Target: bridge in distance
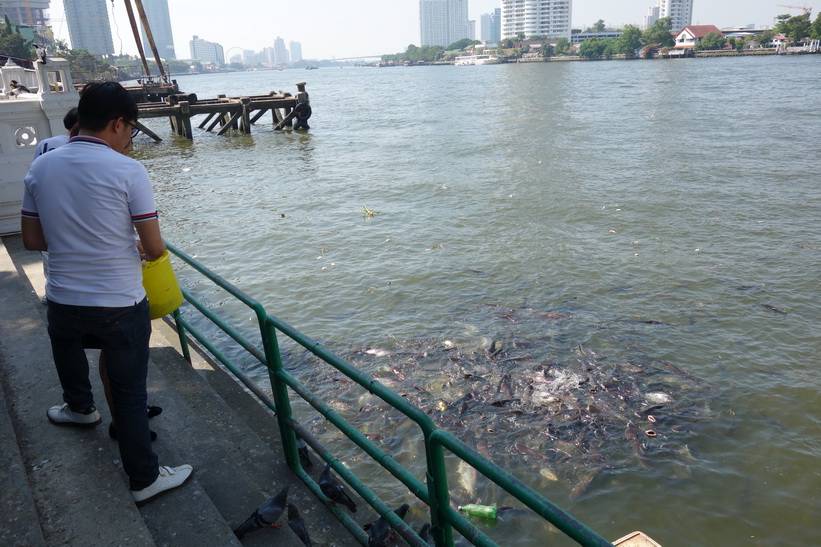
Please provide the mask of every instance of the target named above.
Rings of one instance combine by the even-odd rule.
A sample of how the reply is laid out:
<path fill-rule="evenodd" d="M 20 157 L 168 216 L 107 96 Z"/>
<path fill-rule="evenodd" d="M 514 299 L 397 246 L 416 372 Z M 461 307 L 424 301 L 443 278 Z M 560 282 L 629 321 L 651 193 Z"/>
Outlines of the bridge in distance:
<path fill-rule="evenodd" d="M 370 56 L 348 57 L 335 57 L 327 60 L 332 62 L 347 61 L 368 61 L 366 60 L 377 61 L 382 59 L 382 55 L 372 55 Z"/>

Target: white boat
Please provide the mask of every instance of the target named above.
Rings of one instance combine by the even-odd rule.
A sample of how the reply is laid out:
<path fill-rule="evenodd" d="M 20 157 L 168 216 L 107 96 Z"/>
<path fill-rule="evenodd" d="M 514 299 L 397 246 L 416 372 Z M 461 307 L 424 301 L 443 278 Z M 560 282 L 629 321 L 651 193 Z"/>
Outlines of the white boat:
<path fill-rule="evenodd" d="M 460 66 L 476 65 L 495 64 L 500 62 L 500 58 L 493 55 L 481 54 L 479 55 L 475 55 L 457 56 L 455 59 L 455 65 Z"/>

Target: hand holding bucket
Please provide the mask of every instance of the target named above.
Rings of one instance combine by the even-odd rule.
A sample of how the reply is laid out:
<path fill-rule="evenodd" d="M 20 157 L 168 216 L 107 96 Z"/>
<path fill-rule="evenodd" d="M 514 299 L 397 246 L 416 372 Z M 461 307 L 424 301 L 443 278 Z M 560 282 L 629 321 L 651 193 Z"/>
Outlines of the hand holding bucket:
<path fill-rule="evenodd" d="M 142 263 L 143 283 L 149 303 L 151 320 L 162 317 L 176 310 L 182 304 L 183 298 L 181 291 L 170 261 L 170 254 L 167 249 L 161 257 L 154 261 Z"/>

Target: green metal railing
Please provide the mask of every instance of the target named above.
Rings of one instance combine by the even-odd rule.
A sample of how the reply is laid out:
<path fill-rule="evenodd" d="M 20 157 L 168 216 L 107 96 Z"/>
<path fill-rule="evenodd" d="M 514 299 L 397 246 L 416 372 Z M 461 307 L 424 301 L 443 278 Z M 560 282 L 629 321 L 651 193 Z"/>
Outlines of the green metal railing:
<path fill-rule="evenodd" d="M 476 546 L 493 546 L 498 545 L 451 506 L 444 450 L 468 464 L 581 545 L 600 546 L 612 544 L 507 472 L 446 431 L 438 428 L 427 414 L 388 388 L 283 321 L 266 313 L 261 304 L 172 245 L 166 244 L 171 252 L 254 312 L 261 332 L 262 350 L 187 290 L 182 291 L 186 301 L 267 368 L 272 386 L 273 400 L 252 380 L 203 332 L 177 310 L 173 313 L 184 357 L 191 362 L 186 334 L 192 336 L 276 414 L 287 464 L 318 498 L 326 500 L 318 484 L 302 467 L 297 450 L 297 434 L 354 490 L 412 546 L 429 545 L 387 506 L 375 493 L 316 440 L 292 415 L 290 392 L 295 393 L 407 488 L 415 496 L 430 507 L 431 525 L 430 532 L 438 546 L 453 546 L 455 529 Z M 418 426 L 424 441 L 426 464 L 425 482 L 421 481 L 349 423 L 312 391 L 284 369 L 278 341 L 279 334 L 289 338 L 369 392 L 406 416 Z M 367 534 L 349 515 L 334 504 L 328 504 L 329 508 L 363 546 L 368 542 Z"/>

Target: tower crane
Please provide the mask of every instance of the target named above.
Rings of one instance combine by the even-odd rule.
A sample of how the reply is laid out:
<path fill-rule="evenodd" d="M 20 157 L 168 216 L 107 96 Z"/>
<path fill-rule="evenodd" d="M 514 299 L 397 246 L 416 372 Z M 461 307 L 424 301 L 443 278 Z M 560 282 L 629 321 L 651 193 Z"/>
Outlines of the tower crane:
<path fill-rule="evenodd" d="M 812 11 L 812 7 L 807 7 L 806 3 L 802 6 L 788 5 L 780 4 L 776 5 L 779 7 L 783 7 L 793 9 L 798 9 L 802 10 L 803 14 L 807 14 L 811 12 Z"/>

